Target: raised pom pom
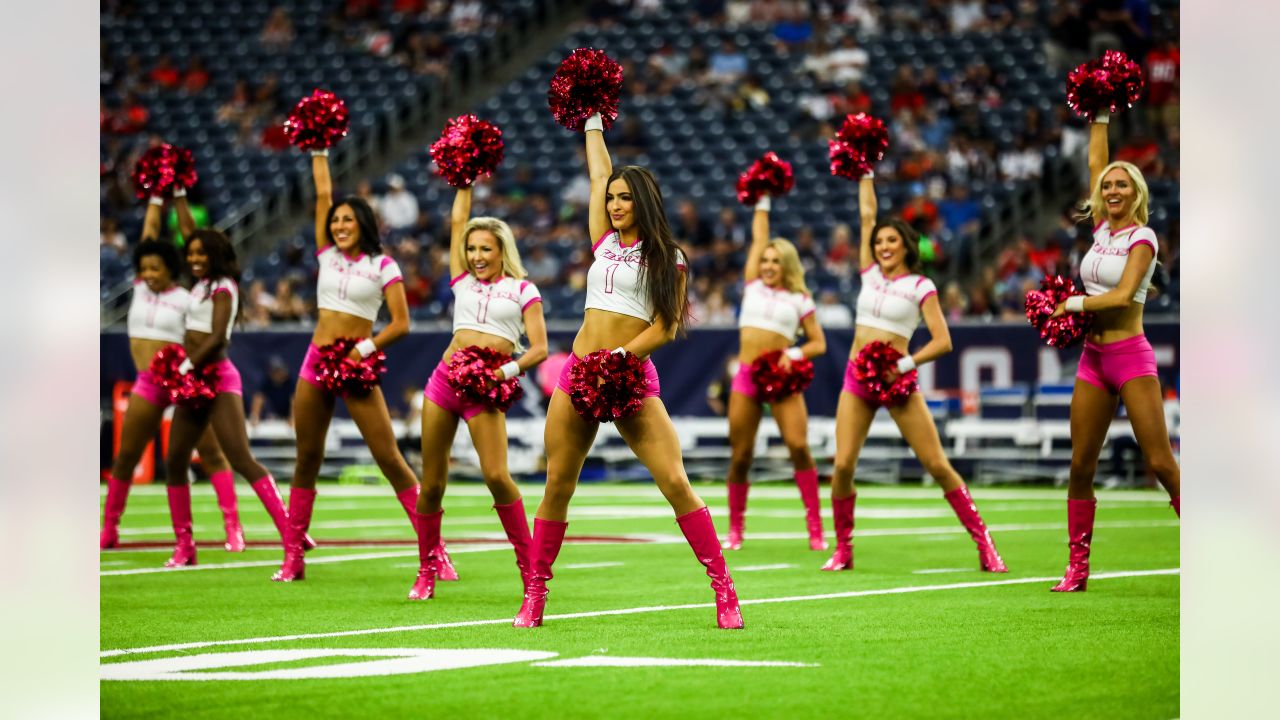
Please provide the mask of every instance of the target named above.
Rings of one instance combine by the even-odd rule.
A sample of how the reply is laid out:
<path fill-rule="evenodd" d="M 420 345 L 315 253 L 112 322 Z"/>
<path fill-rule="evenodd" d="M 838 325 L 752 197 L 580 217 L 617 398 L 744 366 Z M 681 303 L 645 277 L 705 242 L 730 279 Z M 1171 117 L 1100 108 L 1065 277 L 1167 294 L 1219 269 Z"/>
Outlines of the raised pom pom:
<path fill-rule="evenodd" d="M 857 180 L 872 171 L 876 163 L 882 160 L 888 148 L 888 132 L 884 123 L 879 119 L 864 113 L 846 116 L 840 129 L 829 143 L 830 170 L 833 175 Z"/>
<path fill-rule="evenodd" d="M 189 149 L 167 144 L 162 144 L 147 150 L 137 161 L 132 176 L 138 198 L 143 199 L 153 196 L 171 197 L 175 188 L 189 189 L 195 185 L 197 177 L 193 155 Z"/>
<path fill-rule="evenodd" d="M 1038 330 L 1040 336 L 1050 346 L 1061 348 L 1067 347 L 1080 341 L 1086 336 L 1094 320 L 1094 313 L 1089 312 L 1077 313 L 1066 313 L 1056 318 L 1052 317 L 1058 306 L 1069 297 L 1085 294 L 1077 290 L 1071 279 L 1060 276 L 1044 277 L 1040 290 L 1029 291 L 1025 298 L 1025 313 L 1029 323 Z"/>
<path fill-rule="evenodd" d="M 755 205 L 763 195 L 778 197 L 790 191 L 794 185 L 794 178 L 791 164 L 781 159 L 776 153 L 770 151 L 754 162 L 737 180 L 737 195 L 740 202 L 747 205 Z"/>
<path fill-rule="evenodd" d="M 501 381 L 497 381 L 496 370 L 511 360 L 511 356 L 494 349 L 477 346 L 470 346 L 456 351 L 451 357 L 447 366 L 447 380 L 459 398 L 467 402 L 480 404 L 504 413 L 524 394 L 517 376 Z"/>
<path fill-rule="evenodd" d="M 438 166 L 440 175 L 453 187 L 469 187 L 479 176 L 491 174 L 504 158 L 504 146 L 501 129 L 495 124 L 481 120 L 471 113 L 447 121 L 445 129 L 440 138 L 430 146 L 429 153 Z"/>
<path fill-rule="evenodd" d="M 213 390 L 217 377 L 217 371 L 209 366 L 194 369 L 185 375 L 180 373 L 178 367 L 188 358 L 182 345 L 172 344 L 161 349 L 153 357 L 148 369 L 159 385 L 167 391 L 172 402 L 193 409 L 203 409 L 216 398 L 217 393 Z"/>
<path fill-rule="evenodd" d="M 1144 82 L 1140 66 L 1121 51 L 1108 50 L 1102 57 L 1088 61 L 1073 69 L 1067 76 L 1067 104 L 1079 115 L 1093 121 L 1102 110 L 1113 113 L 1130 108 L 1140 98 Z"/>
<path fill-rule="evenodd" d="M 855 358 L 854 363 L 855 376 L 865 389 L 883 405 L 897 405 L 906 401 L 912 393 L 918 391 L 918 371 L 914 370 L 899 375 L 891 382 L 885 378 L 889 372 L 897 373 L 897 362 L 903 357 L 902 353 L 891 345 L 881 341 L 872 341 L 863 347 Z"/>
<path fill-rule="evenodd" d="M 780 365 L 780 361 L 784 354 L 784 350 L 774 350 L 761 355 L 751 364 L 751 377 L 757 389 L 759 399 L 765 403 L 774 403 L 796 393 L 803 392 L 811 383 L 814 377 L 813 363 L 809 359 L 790 360 L 788 367 L 784 370 Z"/>
<path fill-rule="evenodd" d="M 623 419 L 633 416 L 641 409 L 647 384 L 642 361 L 636 356 L 629 353 L 615 353 L 601 349 L 580 359 L 570 370 L 570 398 L 575 409 L 583 418 L 600 423 Z"/>
<path fill-rule="evenodd" d="M 600 113 L 604 128 L 609 129 L 616 119 L 623 78 L 623 68 L 603 51 L 590 48 L 578 48 L 562 61 L 551 80 L 548 95 L 548 104 L 557 123 L 571 130 L 581 131 L 586 120 L 593 114 Z"/>
<path fill-rule="evenodd" d="M 359 397 L 366 395 L 375 387 L 379 385 L 381 377 L 386 371 L 385 362 L 385 353 L 379 350 L 357 362 L 349 358 L 350 353 L 360 341 L 360 338 L 343 337 L 318 348 L 319 357 L 314 366 L 315 373 L 323 389 L 342 397 L 352 396 Z"/>
<path fill-rule="evenodd" d="M 347 107 L 344 101 L 331 92 L 317 89 L 310 95 L 302 98 L 291 111 L 283 126 L 290 143 L 305 151 L 328 149 L 348 134 L 349 116 Z"/>

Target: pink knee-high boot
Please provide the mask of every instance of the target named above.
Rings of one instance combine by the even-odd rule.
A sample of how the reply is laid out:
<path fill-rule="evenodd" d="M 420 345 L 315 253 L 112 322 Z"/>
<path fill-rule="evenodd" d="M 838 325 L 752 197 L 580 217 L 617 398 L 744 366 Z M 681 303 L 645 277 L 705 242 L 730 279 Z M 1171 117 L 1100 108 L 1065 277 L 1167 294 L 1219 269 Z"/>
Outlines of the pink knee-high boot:
<path fill-rule="evenodd" d="M 250 484 L 271 517 L 283 542 L 288 538 L 288 514 L 277 486 L 273 477 L 269 474 Z M 317 547 L 315 542 L 304 530 L 303 541 L 304 550 L 309 550 Z"/>
<path fill-rule="evenodd" d="M 164 567 L 178 567 L 196 564 L 196 550 L 193 538 L 190 487 L 184 484 L 167 486 L 168 502 L 176 540 L 174 552 L 170 559 L 165 562 Z"/>
<path fill-rule="evenodd" d="M 531 546 L 530 563 L 531 569 L 521 607 L 513 622 L 514 627 L 532 628 L 541 626 L 548 592 L 546 583 L 553 578 L 552 566 L 557 557 L 562 545 L 567 527 L 567 522 L 554 521 L 535 518 Z"/>
<path fill-rule="evenodd" d="M 745 513 L 750 484 L 746 482 L 727 484 L 729 512 L 729 530 L 728 537 L 724 545 L 726 549 L 736 550 L 741 548 L 743 540 Z"/>
<path fill-rule="evenodd" d="M 530 559 L 532 538 L 530 532 L 524 504 L 522 498 L 518 498 L 509 504 L 494 504 L 493 508 L 496 512 L 507 536 L 513 547 L 523 586 L 527 589 L 529 576 L 531 570 Z"/>
<path fill-rule="evenodd" d="M 443 509 L 434 513 L 422 514 L 412 511 L 417 532 L 420 567 L 418 575 L 408 595 L 408 600 L 426 600 L 434 597 L 434 589 L 439 566 L 438 551 L 440 540 L 440 531 Z"/>
<path fill-rule="evenodd" d="M 1068 509 L 1069 561 L 1063 580 L 1051 589 L 1055 592 L 1073 592 L 1086 590 L 1089 571 L 1089 558 L 1096 508 L 1096 499 L 1080 500 L 1068 498 L 1067 503 Z"/>
<path fill-rule="evenodd" d="M 723 556 L 720 544 L 708 509 L 704 507 L 678 517 L 677 521 L 696 558 L 705 568 L 715 594 L 718 626 L 723 629 L 742 629 L 743 623 L 735 588 Z"/>
<path fill-rule="evenodd" d="M 1180 496 L 1171 498 L 1170 503 L 1174 510 L 1176 515 L 1180 518 Z"/>
<path fill-rule="evenodd" d="M 944 495 L 955 513 L 978 547 L 980 559 L 980 569 L 985 572 L 1006 573 L 1008 569 L 996 549 L 993 541 L 966 486 L 962 485 Z"/>
<path fill-rule="evenodd" d="M 457 581 L 459 577 L 450 557 L 447 552 L 444 541 L 441 539 L 438 544 L 437 556 L 439 560 L 436 579 L 442 581 Z M 420 517 L 416 511 L 417 500 L 420 492 L 420 485 L 415 485 L 397 493 L 397 498 L 408 515 L 412 524 L 416 522 L 416 517 Z"/>
<path fill-rule="evenodd" d="M 285 554 L 282 566 L 272 577 L 272 581 L 287 582 L 305 579 L 305 541 L 317 493 L 315 489 L 291 487 L 284 539 Z"/>
<path fill-rule="evenodd" d="M 130 482 L 118 480 L 114 477 L 108 477 L 108 490 L 103 513 L 103 523 L 100 535 L 100 549 L 115 548 L 119 543 L 118 526 L 123 513 L 131 486 Z"/>
<path fill-rule="evenodd" d="M 243 530 L 238 514 L 237 499 L 234 484 L 234 473 L 230 470 L 223 470 L 210 473 L 210 482 L 214 489 L 218 504 L 223 516 L 226 535 L 225 550 L 232 552 L 242 552 L 246 549 Z"/>
<path fill-rule="evenodd" d="M 853 547 L 851 540 L 854 527 L 854 509 L 856 498 L 856 493 L 846 498 L 832 498 L 833 523 L 836 537 L 836 549 L 831 558 L 822 566 L 822 570 L 829 571 L 852 570 L 854 566 Z"/>
<path fill-rule="evenodd" d="M 826 550 L 828 545 L 825 539 L 821 515 L 821 506 L 818 489 L 818 476 L 816 468 L 805 470 L 796 470 L 793 476 L 805 508 L 810 550 Z"/>

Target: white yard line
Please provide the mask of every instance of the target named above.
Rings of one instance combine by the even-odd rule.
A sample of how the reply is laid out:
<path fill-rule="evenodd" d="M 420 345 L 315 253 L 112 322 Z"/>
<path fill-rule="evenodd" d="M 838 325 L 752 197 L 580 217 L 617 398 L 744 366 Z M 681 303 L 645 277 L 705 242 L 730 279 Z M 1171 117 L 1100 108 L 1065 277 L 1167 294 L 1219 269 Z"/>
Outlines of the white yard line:
<path fill-rule="evenodd" d="M 742 572 L 750 572 L 780 570 L 796 568 L 798 565 L 783 563 L 777 564 L 752 565 L 732 566 L 731 571 L 735 573 Z"/>
<path fill-rule="evenodd" d="M 116 576 L 161 573 L 188 572 L 223 569 L 234 569 L 258 567 L 278 567 L 281 562 L 280 558 L 270 560 L 204 564 L 174 568 L 154 567 L 101 571 L 99 576 Z M 306 560 L 307 564 L 328 564 L 361 560 L 376 560 L 409 557 L 417 557 L 417 550 L 410 550 L 367 553 L 357 553 L 325 557 L 308 555 Z M 505 549 L 510 550 L 510 545 L 505 543 L 501 545 L 471 545 L 463 547 L 450 547 L 448 552 L 452 555 Z"/>
<path fill-rule="evenodd" d="M 323 633 L 312 633 L 230 640 L 217 640 L 100 651 L 100 658 L 146 653 L 169 652 L 212 647 L 257 644 L 327 638 L 410 632 L 490 625 L 502 625 L 511 623 L 511 617 L 504 618 L 363 629 Z M 935 585 L 909 586 L 819 594 L 741 600 L 742 605 L 789 603 L 876 596 L 1058 582 L 1060 576 L 1007 579 Z M 650 606 L 598 611 L 546 615 L 544 620 L 551 621 L 649 613 L 679 610 L 714 608 L 714 603 L 696 603 L 680 605 Z M 1179 575 L 1180 568 L 1092 573 L 1090 577 L 1092 581 L 1121 578 Z"/>

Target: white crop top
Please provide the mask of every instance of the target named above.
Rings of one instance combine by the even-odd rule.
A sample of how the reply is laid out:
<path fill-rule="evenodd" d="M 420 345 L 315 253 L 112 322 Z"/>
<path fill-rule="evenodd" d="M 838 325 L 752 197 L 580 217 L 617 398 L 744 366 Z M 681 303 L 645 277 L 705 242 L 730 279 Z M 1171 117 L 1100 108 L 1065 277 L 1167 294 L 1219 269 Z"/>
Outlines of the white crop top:
<path fill-rule="evenodd" d="M 542 301 L 537 287 L 525 280 L 503 276 L 491 282 L 482 281 L 465 271 L 449 282 L 455 297 L 453 316 L 453 329 L 455 333 L 462 329 L 469 329 L 501 337 L 518 346 L 524 331 L 523 311 L 533 304 Z"/>
<path fill-rule="evenodd" d="M 885 330 L 909 339 L 913 334 L 922 317 L 921 306 L 929 296 L 937 294 L 936 285 L 927 277 L 917 274 L 906 274 L 890 280 L 886 278 L 877 262 L 862 271 L 862 287 L 857 298 L 856 311 L 856 324 Z"/>
<path fill-rule="evenodd" d="M 750 327 L 771 331 L 794 341 L 804 319 L 816 311 L 815 303 L 808 294 L 788 291 L 785 287 L 769 288 L 760 278 L 745 284 L 738 325 L 741 328 Z"/>
<path fill-rule="evenodd" d="M 1091 296 L 1100 295 L 1115 288 L 1120 282 L 1130 251 L 1136 246 L 1146 244 L 1152 248 L 1153 257 L 1133 298 L 1134 303 L 1145 304 L 1151 279 L 1156 268 L 1157 237 L 1150 227 L 1132 225 L 1112 234 L 1108 221 L 1103 221 L 1094 232 L 1094 243 L 1081 261 L 1080 270 L 1086 293 Z"/>
<path fill-rule="evenodd" d="M 128 334 L 130 338 L 165 341 L 175 343 L 183 343 L 186 322 L 186 316 L 190 303 L 190 294 L 186 289 L 176 285 L 161 293 L 153 292 L 144 281 L 134 281 L 133 293 L 127 319 Z"/>
<path fill-rule="evenodd" d="M 190 303 L 186 318 L 186 329 L 207 333 L 212 333 L 214 304 L 212 298 L 223 292 L 231 296 L 231 319 L 226 328 L 226 338 L 230 340 L 238 310 L 238 288 L 235 282 L 228 278 L 222 278 L 212 283 L 207 280 L 198 281 L 190 292 Z"/>
<path fill-rule="evenodd" d="M 383 301 L 385 289 L 396 282 L 402 282 L 401 269 L 393 259 L 385 255 L 370 256 L 363 254 L 353 261 L 335 247 L 331 244 L 317 253 L 319 272 L 317 291 L 317 308 L 341 312 L 375 322 Z"/>
<path fill-rule="evenodd" d="M 641 240 L 629 247 L 622 247 L 620 234 L 615 230 L 610 230 L 593 245 L 594 261 L 588 270 L 585 309 L 599 309 L 639 318 L 647 322 L 653 322 L 655 315 L 645 287 L 639 283 L 639 272 L 641 265 Z M 686 271 L 682 255 L 676 266 L 682 271 Z"/>

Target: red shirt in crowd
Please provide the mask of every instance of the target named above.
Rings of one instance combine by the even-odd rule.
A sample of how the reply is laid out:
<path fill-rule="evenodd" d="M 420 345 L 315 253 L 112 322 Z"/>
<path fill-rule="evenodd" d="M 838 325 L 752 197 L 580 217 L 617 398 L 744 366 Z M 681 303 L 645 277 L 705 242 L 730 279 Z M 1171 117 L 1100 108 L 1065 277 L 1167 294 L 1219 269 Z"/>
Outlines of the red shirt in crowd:
<path fill-rule="evenodd" d="M 1148 53 L 1146 61 L 1147 91 L 1146 101 L 1151 105 L 1157 106 L 1176 102 L 1178 98 L 1180 59 L 1180 51 L 1177 46 L 1157 48 Z"/>

